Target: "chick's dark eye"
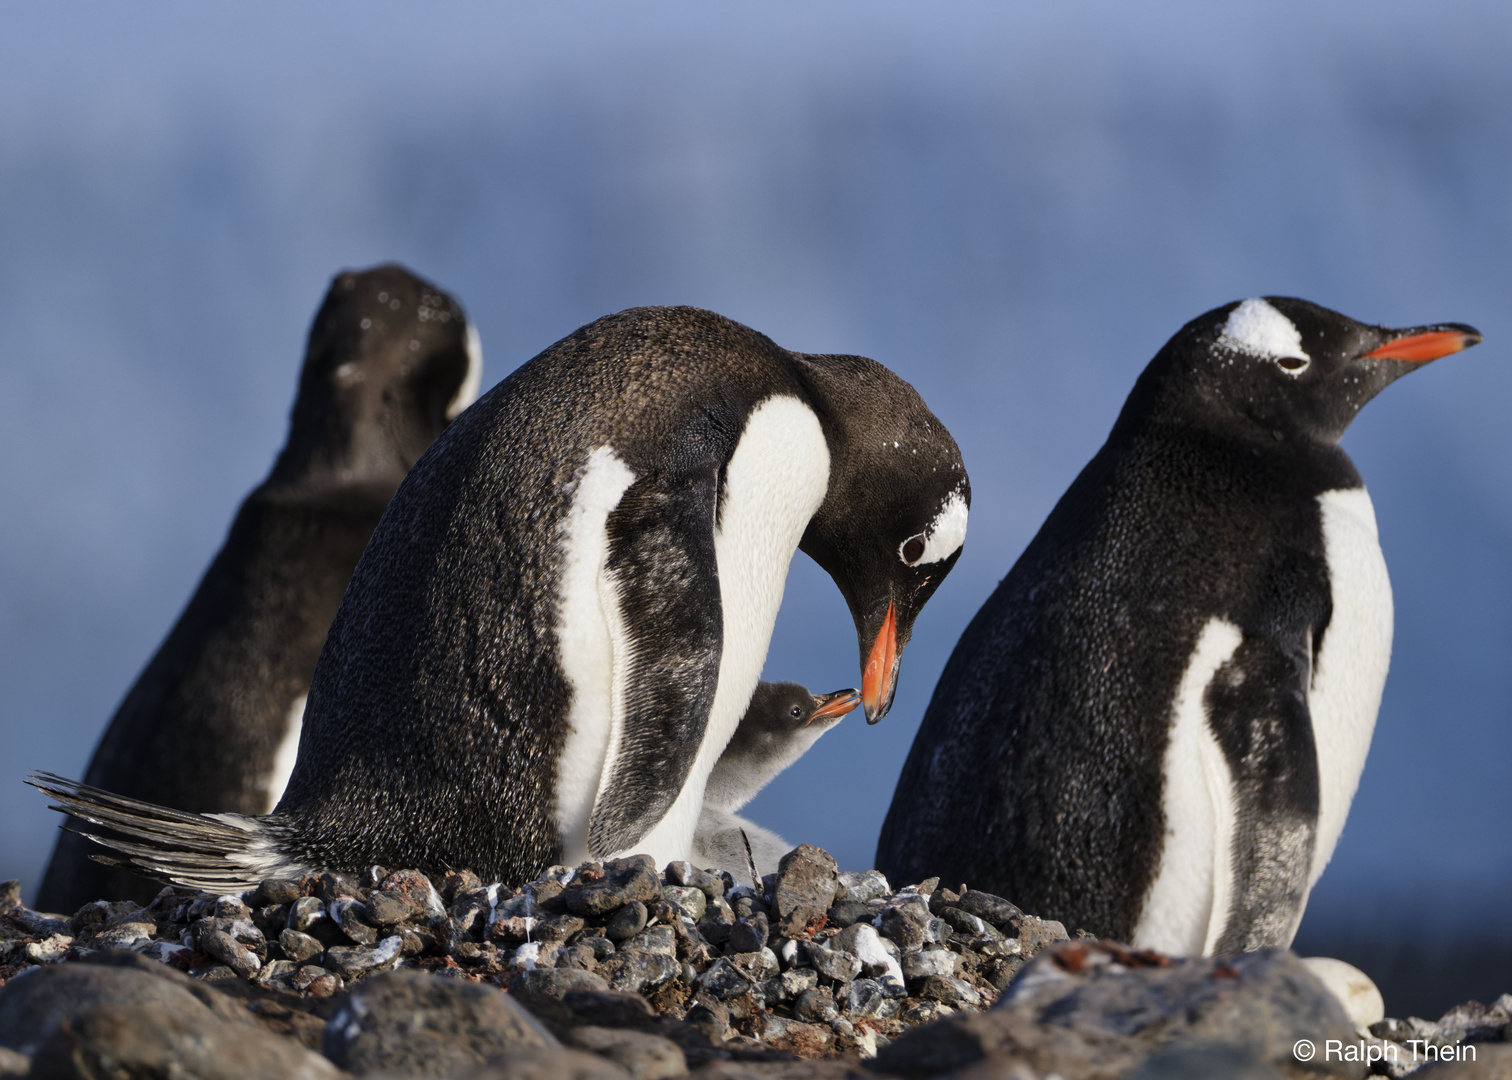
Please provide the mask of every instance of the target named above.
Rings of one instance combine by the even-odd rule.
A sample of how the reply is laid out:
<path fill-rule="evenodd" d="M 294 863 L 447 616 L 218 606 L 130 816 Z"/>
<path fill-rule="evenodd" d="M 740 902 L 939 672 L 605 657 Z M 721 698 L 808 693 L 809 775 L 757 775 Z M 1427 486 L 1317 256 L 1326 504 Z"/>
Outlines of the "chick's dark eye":
<path fill-rule="evenodd" d="M 802 719 L 802 711 L 801 707 L 795 706 L 790 711 L 790 716 L 794 719 Z"/>
<path fill-rule="evenodd" d="M 901 547 L 900 552 L 903 560 L 907 565 L 912 565 L 918 561 L 924 553 L 926 545 L 923 535 L 919 534 L 906 540 Z"/>
<path fill-rule="evenodd" d="M 1283 369 L 1289 372 L 1300 372 L 1308 366 L 1309 362 L 1306 358 L 1290 356 L 1278 358 L 1277 362 Z"/>

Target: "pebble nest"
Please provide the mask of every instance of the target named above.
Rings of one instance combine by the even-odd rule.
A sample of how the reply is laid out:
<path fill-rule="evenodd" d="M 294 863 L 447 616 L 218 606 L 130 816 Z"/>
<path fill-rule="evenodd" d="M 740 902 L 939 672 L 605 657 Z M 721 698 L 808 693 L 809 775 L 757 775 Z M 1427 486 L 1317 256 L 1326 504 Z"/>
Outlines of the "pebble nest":
<path fill-rule="evenodd" d="M 554 867 L 525 885 L 485 884 L 467 870 L 433 879 L 418 871 L 373 867 L 356 878 L 328 872 L 298 880 L 268 880 L 243 896 L 214 896 L 168 886 L 145 908 L 126 902 L 95 901 L 65 919 L 22 907 L 16 882 L 0 887 L 0 985 L 33 966 L 80 960 L 110 950 L 129 950 L 246 998 L 291 995 L 304 1001 L 288 1011 L 290 1032 L 309 1044 L 354 984 L 396 967 L 503 988 L 558 1031 L 594 1021 L 571 1013 L 576 991 L 640 994 L 662 1025 L 659 1031 L 683 1047 L 689 1069 L 712 1059 L 872 1058 L 910 1028 L 992 1007 L 1031 958 L 1069 937 L 1061 923 L 1027 915 L 1003 897 L 931 880 L 894 890 L 878 871 L 841 873 L 826 851 L 804 844 L 784 857 L 778 873 L 746 883 L 678 861 L 658 870 L 649 856 Z M 1469 1002 L 1437 1021 L 1387 1019 L 1365 1036 L 1378 1046 L 1430 1042 L 1439 1047 L 1512 1039 L 1512 995 L 1489 1007 Z M 1121 949 L 1079 933 L 1066 958 L 1080 948 Z M 1170 963 L 1157 955 L 1125 951 L 1124 964 Z M 1396 1076 L 1413 1070 L 1381 1066 Z"/>

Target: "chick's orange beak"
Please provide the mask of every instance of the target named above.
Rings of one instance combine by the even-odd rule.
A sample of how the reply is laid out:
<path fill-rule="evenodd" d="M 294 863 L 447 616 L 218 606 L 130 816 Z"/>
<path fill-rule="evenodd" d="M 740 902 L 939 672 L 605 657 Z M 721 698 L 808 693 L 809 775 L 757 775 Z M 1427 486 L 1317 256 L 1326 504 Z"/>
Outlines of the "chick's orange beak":
<path fill-rule="evenodd" d="M 894 605 L 890 602 L 885 618 L 870 651 L 863 673 L 861 700 L 869 723 L 875 723 L 882 718 L 890 705 L 894 687 L 897 658 L 897 638 Z"/>
<path fill-rule="evenodd" d="M 812 695 L 817 706 L 809 722 L 841 717 L 853 710 L 860 702 L 860 694 L 855 688 L 850 688 L 827 694 Z"/>

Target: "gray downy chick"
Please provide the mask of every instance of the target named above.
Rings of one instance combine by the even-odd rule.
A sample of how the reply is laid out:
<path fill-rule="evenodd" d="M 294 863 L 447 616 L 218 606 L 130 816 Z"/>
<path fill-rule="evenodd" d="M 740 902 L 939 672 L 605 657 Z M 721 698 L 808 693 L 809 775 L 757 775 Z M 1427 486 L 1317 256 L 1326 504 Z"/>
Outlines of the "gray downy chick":
<path fill-rule="evenodd" d="M 696 866 L 727 871 L 739 881 L 749 877 L 753 863 L 758 877 L 776 872 L 780 859 L 792 846 L 779 835 L 737 814 L 767 783 L 801 757 L 821 736 L 861 702 L 856 688 L 815 695 L 797 683 L 760 682 L 743 717 L 710 775 L 694 839 L 691 860 Z"/>

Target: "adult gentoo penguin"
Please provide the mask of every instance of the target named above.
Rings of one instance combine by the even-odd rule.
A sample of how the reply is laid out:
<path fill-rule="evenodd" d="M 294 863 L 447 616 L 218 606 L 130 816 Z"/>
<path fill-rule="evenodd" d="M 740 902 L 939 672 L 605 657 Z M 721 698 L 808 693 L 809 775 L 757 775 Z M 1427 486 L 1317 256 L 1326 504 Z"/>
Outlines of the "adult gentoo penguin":
<path fill-rule="evenodd" d="M 479 341 L 455 299 L 398 265 L 337 275 L 312 325 L 285 446 L 268 477 L 243 501 L 225 541 L 176 624 L 122 702 L 93 756 L 85 778 L 89 784 L 180 810 L 262 814 L 276 805 L 293 766 L 303 707 L 323 642 L 363 548 L 404 475 L 441 430 L 476 397 L 481 371 Z M 99 847 L 67 831 L 60 837 L 36 901 L 43 910 L 72 911 L 92 899 L 149 899 L 159 887 L 137 874 L 99 864 L 86 856 Z"/>
<path fill-rule="evenodd" d="M 780 858 L 793 847 L 777 834 L 737 814 L 768 782 L 806 753 L 816 740 L 860 703 L 860 692 L 852 688 L 815 696 L 799 684 L 788 682 L 761 682 L 757 688 L 737 728 L 709 776 L 689 858 L 697 867 L 729 871 L 738 881 L 747 877 L 753 862 L 758 876 L 776 872 Z"/>
<path fill-rule="evenodd" d="M 131 831 L 116 846 L 155 874 L 222 890 L 311 868 L 466 867 L 498 880 L 527 880 L 552 863 L 641 851 L 663 860 L 687 859 L 707 780 L 756 688 L 793 551 L 801 547 L 831 575 L 848 603 L 861 641 L 863 707 L 873 723 L 887 712 L 914 617 L 958 558 L 967 522 L 968 483 L 955 442 L 910 386 L 864 357 L 793 354 L 743 325 L 695 308 L 642 308 L 611 315 L 580 329 L 519 368 L 464 413 L 413 468 L 374 533 L 334 622 L 311 687 L 298 759 L 283 801 L 265 818 L 186 819 L 45 778 L 41 786 L 72 812 Z"/>
<path fill-rule="evenodd" d="M 1291 942 L 1309 893 L 1333 852 L 1362 770 L 1386 674 L 1392 631 L 1391 595 L 1370 498 L 1338 440 L 1361 407 L 1392 381 L 1425 362 L 1478 343 L 1479 333 L 1456 323 L 1394 331 L 1362 324 L 1300 299 L 1268 298 L 1230 304 L 1195 319 L 1171 339 L 1140 376 L 1106 443 L 1068 490 L 1019 560 L 966 630 L 943 673 L 903 770 L 879 843 L 877 866 L 895 881 L 937 875 L 1009 897 L 1022 907 L 1096 933 L 1177 954 L 1224 953 Z"/>

